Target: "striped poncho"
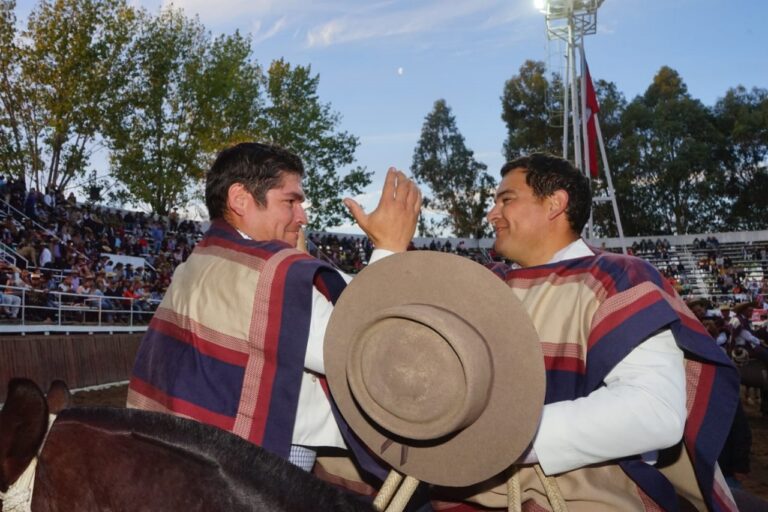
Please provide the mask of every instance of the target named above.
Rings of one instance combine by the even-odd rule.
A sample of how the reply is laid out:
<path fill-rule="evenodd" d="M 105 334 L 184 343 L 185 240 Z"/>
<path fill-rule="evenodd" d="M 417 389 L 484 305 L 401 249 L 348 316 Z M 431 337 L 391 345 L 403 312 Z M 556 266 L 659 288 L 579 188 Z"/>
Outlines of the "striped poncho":
<path fill-rule="evenodd" d="M 129 385 L 128 406 L 180 415 L 222 428 L 288 459 L 295 421 L 311 317 L 313 285 L 334 303 L 345 286 L 344 280 L 328 265 L 279 241 L 260 242 L 244 239 L 226 222 L 217 219 L 185 263 L 178 268 L 140 346 Z"/>
<path fill-rule="evenodd" d="M 595 255 L 541 266 L 502 271 L 497 270 L 525 305 L 539 333 L 544 354 L 547 377 L 546 403 L 585 397 L 600 386 L 609 372 L 639 344 L 662 329 L 670 329 L 685 358 L 687 402 L 687 417 L 682 445 L 661 452 L 657 466 L 646 464 L 636 456 L 613 464 L 576 470 L 556 476 L 566 500 L 573 499 L 579 510 L 601 510 L 600 503 L 617 503 L 610 493 L 629 493 L 620 509 L 677 510 L 679 494 L 698 508 L 721 511 L 736 509 L 715 463 L 727 436 L 738 400 L 739 378 L 734 367 L 665 279 L 648 262 L 632 257 L 599 252 Z"/>

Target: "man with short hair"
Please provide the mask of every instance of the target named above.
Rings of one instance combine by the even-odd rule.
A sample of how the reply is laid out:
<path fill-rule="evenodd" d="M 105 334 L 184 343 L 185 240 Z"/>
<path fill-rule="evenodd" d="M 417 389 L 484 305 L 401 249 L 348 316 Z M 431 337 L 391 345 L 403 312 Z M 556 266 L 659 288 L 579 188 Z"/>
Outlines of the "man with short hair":
<path fill-rule="evenodd" d="M 345 447 L 323 387 L 323 337 L 334 303 L 346 283 L 345 278 L 327 264 L 296 249 L 307 218 L 304 210 L 303 165 L 299 157 L 279 147 L 245 142 L 220 152 L 207 174 L 205 198 L 212 224 L 185 263 L 179 265 L 140 347 L 130 382 L 128 406 L 187 416 L 229 430 L 309 471 L 314 464 L 316 446 Z M 373 259 L 405 250 L 414 232 L 422 198 L 417 187 L 400 172 L 390 168 L 378 208 L 369 215 L 350 199 L 344 203 L 380 252 Z"/>
<path fill-rule="evenodd" d="M 517 264 L 518 268 L 496 268 L 527 309 L 541 339 L 547 375 L 547 393 L 538 432 L 518 468 L 524 508 L 549 510 L 544 490 L 531 465 L 537 462 L 558 486 L 570 511 L 623 510 L 677 510 L 679 497 L 703 510 L 730 510 L 736 507 L 715 463 L 728 433 L 738 400 L 738 373 L 661 274 L 650 263 L 637 258 L 600 251 L 589 247 L 579 235 L 590 215 L 591 197 L 588 179 L 564 159 L 542 154 L 533 154 L 505 164 L 493 207 L 487 217 L 496 232 L 495 251 Z M 494 499 L 492 493 L 476 496 L 476 500 L 494 506 L 505 505 L 506 491 L 499 490 Z"/>

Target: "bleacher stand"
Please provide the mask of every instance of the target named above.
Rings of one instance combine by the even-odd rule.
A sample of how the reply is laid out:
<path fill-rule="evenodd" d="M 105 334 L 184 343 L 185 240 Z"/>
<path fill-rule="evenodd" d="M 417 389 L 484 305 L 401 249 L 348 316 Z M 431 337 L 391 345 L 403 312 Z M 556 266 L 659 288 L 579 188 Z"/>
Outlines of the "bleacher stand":
<path fill-rule="evenodd" d="M 51 190 L 41 193 L 33 188 L 26 191 L 23 181 L 0 179 L 0 285 L 2 289 L 0 308 L 0 324 L 12 325 L 36 323 L 62 325 L 89 324 L 142 325 L 147 323 L 169 283 L 175 267 L 185 260 L 202 233 L 200 223 L 179 219 L 178 214 L 162 218 L 138 212 L 124 211 L 75 202 L 73 194 L 67 199 Z M 117 260 L 129 256 L 145 263 L 135 265 L 111 262 L 111 254 Z"/>
<path fill-rule="evenodd" d="M 43 193 L 33 188 L 26 190 L 23 180 L 6 180 L 0 176 L 0 308 L 0 326 L 39 322 L 60 325 L 70 325 L 85 321 L 99 325 L 146 324 L 170 282 L 174 269 L 187 258 L 202 234 L 202 223 L 181 219 L 176 208 L 166 217 L 77 203 L 72 193 L 66 198 L 59 192 L 48 189 Z M 666 237 L 632 239 L 628 252 L 652 262 L 683 297 L 692 300 L 705 297 L 714 309 L 747 301 L 758 301 L 762 307 L 768 294 L 768 285 L 764 277 L 768 268 L 768 235 L 757 240 L 723 242 L 711 234 L 681 241 L 679 236 L 672 242 Z M 351 274 L 359 272 L 367 263 L 373 248 L 366 236 L 326 233 L 309 233 L 308 246 L 312 254 Z M 419 238 L 411 246 L 411 250 L 433 250 L 454 253 L 485 264 L 497 261 L 490 241 L 442 238 Z M 619 250 L 614 243 L 608 250 Z"/>

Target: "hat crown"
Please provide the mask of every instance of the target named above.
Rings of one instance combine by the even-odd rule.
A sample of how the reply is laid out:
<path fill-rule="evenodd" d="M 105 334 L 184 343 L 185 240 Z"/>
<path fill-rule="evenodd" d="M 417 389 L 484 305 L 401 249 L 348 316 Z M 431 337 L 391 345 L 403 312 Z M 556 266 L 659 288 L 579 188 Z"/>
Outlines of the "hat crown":
<path fill-rule="evenodd" d="M 488 401 L 493 373 L 493 367 L 489 350 L 481 334 L 465 319 L 441 307 L 425 304 L 405 304 L 384 309 L 361 326 L 347 360 L 347 373 L 350 390 L 361 407 L 382 428 L 397 436 L 417 440 L 433 440 L 452 434 L 470 425 L 480 416 Z"/>

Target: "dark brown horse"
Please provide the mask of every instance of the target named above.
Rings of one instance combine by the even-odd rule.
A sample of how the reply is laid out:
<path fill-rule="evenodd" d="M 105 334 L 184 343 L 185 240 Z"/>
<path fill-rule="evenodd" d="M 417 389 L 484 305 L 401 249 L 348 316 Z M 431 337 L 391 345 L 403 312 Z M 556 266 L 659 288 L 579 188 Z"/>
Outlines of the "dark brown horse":
<path fill-rule="evenodd" d="M 30 464 L 43 444 L 37 462 L 31 510 L 53 512 L 114 510 L 181 511 L 344 511 L 373 510 L 370 506 L 342 493 L 282 459 L 224 431 L 196 422 L 167 415 L 136 410 L 100 407 L 64 409 L 70 395 L 63 383 L 53 386 L 47 401 L 39 388 L 28 379 L 13 379 L 9 385 L 8 398 L 0 416 L 0 492 L 6 492 Z M 50 402 L 50 411 L 59 413 L 46 438 Z"/>

